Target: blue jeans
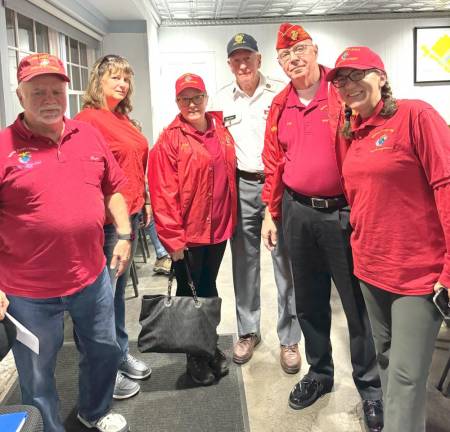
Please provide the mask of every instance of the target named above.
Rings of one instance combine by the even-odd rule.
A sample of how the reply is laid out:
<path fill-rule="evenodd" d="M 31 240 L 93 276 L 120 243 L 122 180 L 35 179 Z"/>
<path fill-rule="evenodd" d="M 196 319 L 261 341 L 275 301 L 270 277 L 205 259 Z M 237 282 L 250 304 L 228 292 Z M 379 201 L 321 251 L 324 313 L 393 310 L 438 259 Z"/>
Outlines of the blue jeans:
<path fill-rule="evenodd" d="M 108 273 L 105 267 L 94 283 L 79 292 L 70 296 L 40 299 L 35 299 L 8 295 L 10 303 L 8 311 L 36 335 L 40 342 L 40 354 L 37 355 L 20 342 L 14 344 L 13 351 L 18 372 L 23 404 L 34 405 L 40 410 L 44 421 L 45 432 L 65 432 L 59 414 L 59 400 L 56 388 L 54 375 L 58 351 L 62 348 L 64 337 L 64 312 L 67 311 L 71 316 L 77 338 L 77 346 L 80 353 L 79 390 L 78 410 L 82 417 L 90 421 L 100 418 L 110 410 L 114 385 L 120 359 L 120 353 L 114 330 L 113 298 Z"/>
<path fill-rule="evenodd" d="M 128 337 L 125 326 L 125 290 L 129 279 L 131 263 L 136 251 L 138 240 L 138 231 L 141 218 L 141 214 L 137 213 L 130 216 L 130 220 L 135 239 L 132 244 L 131 254 L 128 266 L 123 274 L 118 278 L 115 277 L 116 270 L 109 268 L 112 258 L 114 248 L 117 242 L 117 233 L 114 224 L 109 224 L 104 226 L 105 241 L 104 244 L 104 253 L 106 257 L 109 274 L 114 294 L 114 302 L 115 322 L 116 336 L 122 355 L 122 361 L 125 361 L 129 350 Z"/>
<path fill-rule="evenodd" d="M 152 219 L 149 225 L 146 229 L 146 234 L 148 234 L 155 249 L 155 252 L 158 259 L 168 255 L 168 253 L 160 241 L 157 234 L 155 226 L 154 220 Z"/>

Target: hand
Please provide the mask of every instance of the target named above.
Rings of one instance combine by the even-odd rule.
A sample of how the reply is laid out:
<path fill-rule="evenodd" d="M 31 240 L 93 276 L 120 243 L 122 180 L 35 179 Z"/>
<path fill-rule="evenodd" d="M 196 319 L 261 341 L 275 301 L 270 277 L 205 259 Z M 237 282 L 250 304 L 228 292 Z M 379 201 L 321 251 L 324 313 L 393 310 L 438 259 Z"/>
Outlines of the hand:
<path fill-rule="evenodd" d="M 269 251 L 273 251 L 275 249 L 277 242 L 277 229 L 275 224 L 270 213 L 266 207 L 265 216 L 262 225 L 261 232 L 261 236 L 263 240 L 264 245 Z"/>
<path fill-rule="evenodd" d="M 172 260 L 172 261 L 177 262 L 175 261 L 183 260 L 184 258 L 184 250 L 187 248 L 183 248 L 175 251 L 171 253 L 170 253 Z"/>
<path fill-rule="evenodd" d="M 434 291 L 437 292 L 442 288 L 449 290 L 449 289 L 445 286 L 439 281 L 438 280 L 434 286 Z"/>
<path fill-rule="evenodd" d="M 148 227 L 151 222 L 153 218 L 152 208 L 150 204 L 145 204 L 145 205 L 143 208 L 143 223 L 144 227 Z"/>
<path fill-rule="evenodd" d="M 124 273 L 128 266 L 131 254 L 131 240 L 118 240 L 114 248 L 113 253 L 112 259 L 110 265 L 110 269 L 116 269 L 116 277 L 120 276 Z"/>
<path fill-rule="evenodd" d="M 4 292 L 2 291 L 0 291 L 0 321 L 4 319 L 6 310 L 7 310 L 9 303 L 9 302 Z"/>

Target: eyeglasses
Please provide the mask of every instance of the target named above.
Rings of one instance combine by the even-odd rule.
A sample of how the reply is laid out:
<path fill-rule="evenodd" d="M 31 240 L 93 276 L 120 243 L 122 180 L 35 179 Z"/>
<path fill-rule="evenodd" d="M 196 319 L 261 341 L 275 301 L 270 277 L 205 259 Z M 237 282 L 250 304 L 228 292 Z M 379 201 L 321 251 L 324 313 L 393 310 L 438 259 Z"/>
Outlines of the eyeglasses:
<path fill-rule="evenodd" d="M 190 106 L 191 103 L 194 103 L 194 105 L 198 105 L 202 104 L 205 98 L 206 94 L 202 93 L 203 94 L 199 94 L 192 97 L 177 97 L 176 100 L 181 106 L 186 107 Z"/>
<path fill-rule="evenodd" d="M 362 80 L 367 74 L 371 72 L 376 71 L 376 69 L 369 69 L 363 70 L 355 69 L 346 75 L 343 75 L 337 76 L 331 81 L 333 85 L 337 88 L 341 88 L 345 86 L 346 85 L 348 80 L 355 82 Z"/>
<path fill-rule="evenodd" d="M 304 56 L 307 50 L 307 48 L 313 46 L 312 44 L 300 44 L 302 45 L 297 45 L 290 49 L 288 49 L 279 53 L 278 58 L 279 59 L 281 63 L 286 63 L 290 61 L 291 57 L 291 53 L 293 54 L 298 58 Z"/>

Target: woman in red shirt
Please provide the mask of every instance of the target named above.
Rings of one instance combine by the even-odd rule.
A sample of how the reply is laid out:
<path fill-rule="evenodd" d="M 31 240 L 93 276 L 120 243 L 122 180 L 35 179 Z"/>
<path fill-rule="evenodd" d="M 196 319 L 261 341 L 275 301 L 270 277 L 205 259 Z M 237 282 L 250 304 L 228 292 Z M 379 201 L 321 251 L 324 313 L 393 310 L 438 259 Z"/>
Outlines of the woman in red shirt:
<path fill-rule="evenodd" d="M 227 129 L 223 127 L 221 117 L 217 114 L 205 112 L 208 98 L 202 77 L 192 74 L 184 74 L 176 82 L 176 102 L 180 112 L 169 126 L 164 130 L 150 153 L 149 162 L 149 186 L 155 222 L 159 238 L 172 257 L 177 281 L 177 295 L 187 296 L 191 294 L 187 281 L 184 259 L 187 261 L 199 297 L 217 297 L 216 279 L 223 256 L 227 240 L 231 237 L 236 222 L 237 208 L 237 200 L 235 180 L 236 168 L 234 142 Z M 223 353 L 217 348 L 213 359 L 187 355 L 187 372 L 197 384 L 208 385 L 228 372 L 227 362 Z"/>
<path fill-rule="evenodd" d="M 353 228 L 351 241 L 354 258 L 354 273 L 360 280 L 372 327 L 377 354 L 384 397 L 384 432 L 425 432 L 426 386 L 435 341 L 442 319 L 432 300 L 434 291 L 450 288 L 450 163 L 450 131 L 443 118 L 428 104 L 419 100 L 395 100 L 392 96 L 383 62 L 378 55 L 366 47 L 349 47 L 339 57 L 334 68 L 326 77 L 338 90 L 347 107 L 343 134 L 346 140 L 338 140 L 337 155 L 342 171 L 345 190 L 351 209 L 350 221 Z"/>
<path fill-rule="evenodd" d="M 104 226 L 105 238 L 104 252 L 106 257 L 112 283 L 115 293 L 115 315 L 117 340 L 122 352 L 123 358 L 117 375 L 113 398 L 118 399 L 126 399 L 139 392 L 140 386 L 129 378 L 144 379 L 150 376 L 151 370 L 146 364 L 129 354 L 128 337 L 125 326 L 125 304 L 124 295 L 130 271 L 130 267 L 137 244 L 137 233 L 143 210 L 146 221 L 148 223 L 151 210 L 145 190 L 145 173 L 147 165 L 148 142 L 135 124 L 128 116 L 132 109 L 131 103 L 133 70 L 125 58 L 115 55 L 105 55 L 94 64 L 84 98 L 83 109 L 75 118 L 92 124 L 102 134 L 127 178 L 127 182 L 121 192 L 127 203 L 133 231 L 131 237 L 117 232 L 108 215 Z M 117 241 L 132 241 L 132 253 L 127 270 L 117 278 L 115 268 L 110 268 L 113 259 L 113 250 Z"/>

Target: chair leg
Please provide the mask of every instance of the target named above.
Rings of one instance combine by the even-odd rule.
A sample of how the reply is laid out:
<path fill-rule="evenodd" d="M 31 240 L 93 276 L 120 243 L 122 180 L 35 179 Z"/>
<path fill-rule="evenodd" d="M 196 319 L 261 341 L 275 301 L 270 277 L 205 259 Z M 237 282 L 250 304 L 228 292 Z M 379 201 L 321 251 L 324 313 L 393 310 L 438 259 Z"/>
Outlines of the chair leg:
<path fill-rule="evenodd" d="M 439 382 L 437 386 L 437 389 L 442 392 L 443 389 L 443 385 L 447 377 L 450 370 L 450 355 L 446 365 L 447 366 L 445 366 Z M 446 392 L 443 392 L 444 396 L 449 396 L 449 389 L 448 387 Z"/>
<path fill-rule="evenodd" d="M 142 237 L 143 241 L 144 248 L 148 258 L 150 257 L 150 252 L 146 235 L 145 233 L 145 229 L 142 227 L 140 229 L 140 233 Z"/>
<path fill-rule="evenodd" d="M 144 244 L 143 236 L 140 229 L 138 231 L 138 243 L 141 254 L 143 258 L 144 263 L 147 263 L 147 257 Z"/>
<path fill-rule="evenodd" d="M 130 274 L 132 281 L 135 297 L 139 297 L 138 284 L 139 283 L 137 274 L 136 267 L 134 260 L 131 262 Z"/>

